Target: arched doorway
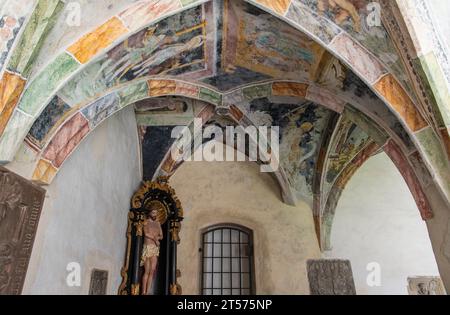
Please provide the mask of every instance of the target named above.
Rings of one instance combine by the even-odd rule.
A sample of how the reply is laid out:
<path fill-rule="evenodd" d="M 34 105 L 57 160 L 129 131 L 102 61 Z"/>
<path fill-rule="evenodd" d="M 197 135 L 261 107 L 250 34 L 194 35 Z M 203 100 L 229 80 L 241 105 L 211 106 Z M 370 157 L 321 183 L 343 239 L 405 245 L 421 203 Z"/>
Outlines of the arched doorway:
<path fill-rule="evenodd" d="M 439 277 L 439 272 L 430 240 L 426 224 L 422 221 L 415 202 L 406 184 L 398 171 L 389 159 L 385 153 L 379 153 L 368 160 L 354 175 L 344 190 L 337 207 L 333 229 L 331 233 L 331 249 L 325 252 L 325 257 L 347 259 L 351 261 L 357 290 L 357 294 L 381 295 L 401 295 L 408 294 L 408 278 L 423 277 Z"/>
<path fill-rule="evenodd" d="M 288 205 L 306 204 L 312 212 L 318 244 L 323 251 L 327 248 L 336 204 L 345 185 L 360 166 L 377 150 L 384 149 L 395 163 L 408 184 L 423 219 L 427 221 L 435 253 L 444 279 L 448 282 L 448 251 L 449 165 L 444 150 L 445 133 L 440 124 L 440 112 L 425 100 L 427 96 L 419 82 L 410 82 L 411 62 L 395 49 L 398 38 L 389 38 L 386 25 L 376 25 L 375 37 L 364 21 L 368 13 L 361 3 L 342 7 L 316 6 L 316 2 L 284 1 L 274 3 L 267 1 L 170 1 L 156 2 L 144 0 L 113 14 L 105 22 L 48 58 L 48 64 L 30 77 L 29 63 L 36 52 L 23 54 L 20 49 L 0 81 L 6 92 L 2 98 L 0 129 L 0 158 L 13 170 L 56 192 L 62 183 L 53 184 L 64 167 L 74 168 L 71 157 L 90 135 L 120 112 L 134 108 L 140 140 L 137 145 L 133 133 L 133 149 L 125 150 L 115 147 L 121 157 L 132 155 L 134 168 L 137 156 L 142 159 L 143 179 L 150 180 L 162 175 L 175 176 L 183 160 L 168 154 L 174 143 L 168 135 L 175 125 L 193 127 L 195 118 L 203 118 L 202 126 L 281 127 L 280 172 L 273 173 L 281 191 L 281 199 Z M 91 153 L 83 152 L 84 160 L 87 165 L 92 160 Z M 395 19 L 383 22 L 391 26 Z M 113 192 L 119 186 L 107 188 Z"/>

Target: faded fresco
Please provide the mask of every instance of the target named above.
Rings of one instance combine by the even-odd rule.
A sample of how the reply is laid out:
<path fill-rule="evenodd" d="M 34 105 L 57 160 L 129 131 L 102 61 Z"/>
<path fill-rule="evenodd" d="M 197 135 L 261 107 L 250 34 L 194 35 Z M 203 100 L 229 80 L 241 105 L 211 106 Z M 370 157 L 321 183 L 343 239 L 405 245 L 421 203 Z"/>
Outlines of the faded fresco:
<path fill-rule="evenodd" d="M 260 125 L 274 125 L 280 127 L 280 162 L 286 173 L 290 184 L 304 200 L 312 202 L 312 187 L 316 169 L 317 158 L 318 150 L 320 149 L 323 133 L 331 116 L 331 111 L 323 107 L 307 101 L 301 102 L 297 104 L 273 104 L 267 99 L 259 99 L 251 102 L 250 106 L 250 110 L 248 114 L 250 119 L 257 120 Z"/>
<path fill-rule="evenodd" d="M 27 16 L 31 11 L 35 2 L 34 0 L 13 0 L 9 1 L 3 1 L 0 4 L 0 72 L 4 65 L 15 40 L 24 23 Z"/>
<path fill-rule="evenodd" d="M 397 77 L 409 91 L 412 95 L 412 89 L 404 67 L 400 58 L 387 31 L 380 21 L 378 25 L 376 19 L 372 17 L 375 12 L 376 8 L 370 5 L 374 1 L 366 0 L 294 0 L 294 3 L 300 3 L 335 23 L 351 35 L 355 39 L 381 60 Z"/>
<path fill-rule="evenodd" d="M 190 9 L 169 18 L 145 29 L 132 36 L 112 49 L 101 59 L 88 67 L 67 84 L 61 92 L 62 96 L 73 106 L 89 98 L 118 84 L 133 80 L 140 77 L 155 75 L 180 75 L 196 73 L 196 75 L 206 75 L 211 71 L 206 56 L 208 48 L 207 42 L 205 17 L 211 4 Z"/>
<path fill-rule="evenodd" d="M 339 175 L 350 162 L 372 141 L 370 137 L 349 119 L 344 116 L 340 122 L 336 130 L 337 130 L 330 147 L 327 159 L 327 165 L 325 175 L 325 180 L 322 187 L 323 195 L 327 196 L 332 186 Z"/>
<path fill-rule="evenodd" d="M 252 6 L 240 1 L 226 1 L 223 15 L 222 70 L 230 76 L 236 71 L 241 72 L 245 69 L 254 73 L 257 81 L 259 76 L 263 75 L 273 78 L 294 79 L 299 80 L 303 78 L 309 78 L 309 74 L 323 51 L 321 47 L 302 33 L 276 18 Z"/>
<path fill-rule="evenodd" d="M 170 76 L 212 86 L 221 91 L 228 91 L 237 87 L 247 86 L 237 93 L 239 99 L 227 98 L 228 102 L 237 104 L 249 117 L 255 125 L 276 125 L 282 128 L 281 138 L 284 152 L 282 163 L 294 188 L 304 195 L 311 196 L 311 189 L 320 141 L 330 115 L 328 110 L 318 105 L 322 100 L 330 108 L 342 113 L 346 101 L 333 98 L 333 92 L 345 95 L 344 99 L 361 103 L 381 118 L 409 148 L 411 142 L 394 115 L 380 109 L 381 103 L 367 85 L 330 54 L 305 35 L 279 19 L 243 1 L 216 1 L 183 11 L 135 33 L 87 66 L 61 89 L 33 126 L 26 141 L 38 149 L 42 149 L 53 133 L 72 112 L 72 108 L 79 110 L 80 116 L 89 123 L 80 129 L 84 135 L 85 128 L 92 130 L 104 120 L 134 99 L 139 100 L 135 105 L 137 121 L 140 127 L 165 127 L 189 124 L 195 116 L 194 102 L 181 99 L 159 99 L 165 95 L 181 95 L 221 105 L 221 94 L 201 87 L 165 79 L 138 83 L 118 92 L 111 92 L 102 98 L 92 102 L 87 101 L 119 85 L 147 76 Z M 354 36 L 375 35 L 383 31 L 368 28 L 366 21 L 365 1 L 303 1 L 294 1 L 290 8 L 308 8 L 314 10 Z M 353 154 L 362 144 L 358 142 L 368 137 L 361 129 L 355 128 L 347 134 L 349 143 L 345 142 L 336 151 L 328 177 L 331 184 L 345 165 L 342 154 Z M 328 93 L 308 84 L 277 83 L 253 86 L 253 84 L 272 79 L 290 80 L 313 82 L 331 89 Z M 271 98 L 284 95 L 300 98 L 275 104 Z M 327 24 L 329 28 L 323 31 L 332 37 L 338 34 L 338 30 Z M 368 76 L 378 77 L 383 70 L 376 68 L 370 69 Z M 308 98 L 315 100 L 306 106 Z"/>
<path fill-rule="evenodd" d="M 162 175 L 172 175 L 180 164 L 181 156 L 172 157 L 167 154 L 174 142 L 170 134 L 175 126 L 188 126 L 192 130 L 194 117 L 203 117 L 205 126 L 280 126 L 280 169 L 275 175 L 281 189 L 280 198 L 287 203 L 305 202 L 312 207 L 319 238 L 324 238 L 333 218 L 320 216 L 324 213 L 332 213 L 346 182 L 371 155 L 382 149 L 397 161 L 397 167 L 405 179 L 425 220 L 433 216 L 417 177 L 425 187 L 438 183 L 448 196 L 448 165 L 442 144 L 450 151 L 448 131 L 443 125 L 435 130 L 427 113 L 415 103 L 414 95 L 436 94 L 436 103 L 444 104 L 447 95 L 438 80 L 421 90 L 416 77 L 414 94 L 397 50 L 401 52 L 411 77 L 421 76 L 424 82 L 440 71 L 439 57 L 431 54 L 417 58 L 402 36 L 390 38 L 385 27 L 371 17 L 376 9 L 370 0 L 216 0 L 212 1 L 130 0 L 112 1 L 83 1 L 83 8 L 99 8 L 114 3 L 90 21 L 92 25 L 73 30 L 73 34 L 59 28 L 67 15 L 63 8 L 68 3 L 57 0 L 41 1 L 37 7 L 34 0 L 0 0 L 0 71 L 6 69 L 0 83 L 0 162 L 30 161 L 30 177 L 41 184 L 51 184 L 64 163 L 90 133 L 104 121 L 126 106 L 133 106 L 141 143 L 144 179 L 152 179 L 161 164 Z M 409 167 L 411 163 L 419 173 L 415 174 Z M 396 20 L 384 17 L 384 22 Z"/>
<path fill-rule="evenodd" d="M 59 97 L 55 96 L 51 101 L 44 111 L 35 122 L 27 136 L 26 141 L 32 145 L 42 149 L 44 143 L 48 135 L 54 127 L 57 127 L 58 122 L 65 117 L 67 113 L 69 113 L 71 108 Z"/>
<path fill-rule="evenodd" d="M 146 99 L 135 103 L 135 109 L 137 122 L 139 126 L 177 126 L 188 125 L 194 118 L 194 106 L 202 106 L 196 104 L 191 100 L 183 98 L 158 98 L 154 99 Z"/>
<path fill-rule="evenodd" d="M 152 179 L 160 164 L 163 160 L 166 154 L 170 149 L 175 140 L 171 136 L 174 126 L 141 126 L 141 137 L 143 165 L 143 179 L 146 180 L 153 180 Z"/>
<path fill-rule="evenodd" d="M 137 33 L 112 49 L 103 57 L 81 72 L 62 89 L 60 95 L 69 102 L 71 106 L 77 105 L 101 92 L 113 87 L 118 84 L 128 82 L 140 77 L 155 75 L 169 75 L 196 80 L 200 80 L 221 90 L 226 91 L 241 85 L 276 78 L 301 80 L 312 77 L 325 50 L 306 36 L 280 20 L 250 5 L 240 1 L 218 1 L 190 9 L 166 19 Z"/>

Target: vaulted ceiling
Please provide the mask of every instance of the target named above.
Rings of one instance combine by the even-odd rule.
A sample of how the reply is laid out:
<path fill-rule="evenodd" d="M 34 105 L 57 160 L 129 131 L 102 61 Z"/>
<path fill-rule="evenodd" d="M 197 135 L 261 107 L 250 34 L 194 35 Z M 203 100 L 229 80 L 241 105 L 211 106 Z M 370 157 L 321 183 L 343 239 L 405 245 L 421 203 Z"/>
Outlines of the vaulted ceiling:
<path fill-rule="evenodd" d="M 281 197 L 288 203 L 294 204 L 301 199 L 313 208 L 320 244 L 327 248 L 330 228 L 338 197 L 353 174 L 371 155 L 384 149 L 400 170 L 411 189 L 425 220 L 433 215 L 421 185 L 423 180 L 431 180 L 433 176 L 423 159 L 418 137 L 426 132 L 431 140 L 439 130 L 435 111 L 423 104 L 396 43 L 383 25 L 372 26 L 367 23 L 369 1 L 298 0 L 294 1 L 208 1 L 200 5 L 188 0 L 181 11 L 178 2 L 164 0 L 155 2 L 142 1 L 114 16 L 96 30 L 84 36 L 48 65 L 42 73 L 31 71 L 34 59 L 27 60 L 22 53 L 9 64 L 5 73 L 19 73 L 32 78 L 23 95 L 10 109 L 0 143 L 0 155 L 9 156 L 24 129 L 28 133 L 22 146 L 37 161 L 32 178 L 42 184 L 50 184 L 58 170 L 83 139 L 103 121 L 126 106 L 134 106 L 141 140 L 145 179 L 173 174 L 182 161 L 172 159 L 168 153 L 176 143 L 170 136 L 174 126 L 192 126 L 194 118 L 203 118 L 203 125 L 280 126 L 280 170 L 274 174 L 280 184 Z M 97 55 L 97 42 L 108 42 L 109 48 Z M 57 16 L 57 5 L 41 15 Z M 153 18 L 173 11 L 178 13 L 159 19 Z M 139 24 L 151 15 L 154 23 Z M 47 20 L 36 18 L 37 24 L 42 23 L 50 28 Z M 46 57 L 37 57 L 39 69 Z M 421 165 L 419 173 L 411 166 Z"/>

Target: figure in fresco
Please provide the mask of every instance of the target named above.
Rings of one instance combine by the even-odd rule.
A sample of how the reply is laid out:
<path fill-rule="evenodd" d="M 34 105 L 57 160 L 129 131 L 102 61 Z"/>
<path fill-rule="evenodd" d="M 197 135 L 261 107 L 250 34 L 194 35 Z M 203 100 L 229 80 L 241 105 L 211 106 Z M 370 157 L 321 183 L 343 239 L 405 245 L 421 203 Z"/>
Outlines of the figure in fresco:
<path fill-rule="evenodd" d="M 202 46 L 204 42 L 203 35 L 199 35 L 192 38 L 185 42 L 180 41 L 179 37 L 175 35 L 165 34 L 155 35 L 156 26 L 148 29 L 140 40 L 139 44 L 134 43 L 129 47 L 130 43 L 125 43 L 120 51 L 120 56 L 115 56 L 112 53 L 108 60 L 102 64 L 96 75 L 95 79 L 100 81 L 103 76 L 107 85 L 116 80 L 120 80 L 123 76 L 127 75 L 133 78 L 145 75 L 149 72 L 151 68 L 160 66 L 168 60 L 182 58 L 182 54 L 193 50 Z M 168 69 L 157 69 L 158 74 L 162 74 L 166 71 L 169 71 L 184 63 L 180 60 L 176 60 Z"/>
<path fill-rule="evenodd" d="M 352 19 L 354 24 L 354 30 L 359 33 L 361 30 L 361 18 L 358 11 L 366 5 L 366 1 L 362 0 L 318 0 L 318 10 L 322 13 L 333 13 L 335 21 L 338 25 L 342 25 L 346 20 Z"/>
<path fill-rule="evenodd" d="M 242 7 L 237 1 L 232 5 L 237 7 L 233 9 L 238 15 L 237 19 L 233 22 L 239 27 L 238 31 L 239 35 L 233 38 L 229 37 L 226 41 L 231 42 L 237 41 L 236 49 L 233 58 L 234 61 L 227 65 L 231 64 L 251 70 L 255 72 L 274 77 L 282 76 L 286 78 L 294 79 L 298 79 L 299 74 L 309 70 L 314 63 L 315 59 L 315 55 L 320 48 L 316 43 L 289 26 L 283 24 L 268 15 L 256 15 L 244 11 L 246 7 Z"/>
<path fill-rule="evenodd" d="M 143 234 L 144 232 L 144 243 L 143 250 L 141 258 L 141 266 L 144 266 L 144 273 L 142 279 L 142 295 L 148 295 L 151 291 L 151 287 L 153 279 L 154 274 L 156 269 L 160 250 L 160 241 L 162 240 L 163 236 L 161 225 L 157 218 L 159 209 L 155 206 L 152 205 L 150 209 L 147 217 L 144 221 Z"/>

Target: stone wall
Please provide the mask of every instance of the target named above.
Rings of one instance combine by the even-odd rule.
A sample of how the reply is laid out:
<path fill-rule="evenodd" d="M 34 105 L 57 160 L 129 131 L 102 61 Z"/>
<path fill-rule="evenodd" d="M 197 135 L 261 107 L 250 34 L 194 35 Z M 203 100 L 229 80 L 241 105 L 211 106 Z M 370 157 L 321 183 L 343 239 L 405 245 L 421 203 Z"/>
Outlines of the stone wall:
<path fill-rule="evenodd" d="M 184 207 L 185 217 L 180 234 L 181 242 L 179 249 L 178 266 L 182 274 L 179 282 L 183 289 L 183 294 L 200 294 L 200 230 L 215 224 L 230 223 L 242 225 L 253 230 L 254 236 L 254 246 L 256 289 L 256 294 L 309 294 L 306 266 L 307 259 L 319 258 L 320 254 L 311 211 L 307 205 L 302 203 L 295 208 L 282 203 L 278 184 L 267 174 L 260 173 L 259 166 L 251 163 L 227 162 L 185 162 L 170 181 Z"/>
<path fill-rule="evenodd" d="M 397 169 L 385 154 L 380 154 L 368 160 L 350 181 L 343 193 L 337 208 L 331 237 L 332 251 L 325 253 L 328 258 L 351 259 L 357 292 L 359 294 L 407 294 L 407 278 L 417 276 L 440 276 L 425 222 L 421 219 L 419 211 L 409 190 Z M 367 267 L 372 262 L 379 263 L 381 280 L 380 286 L 369 286 L 366 280 L 370 273 Z"/>

